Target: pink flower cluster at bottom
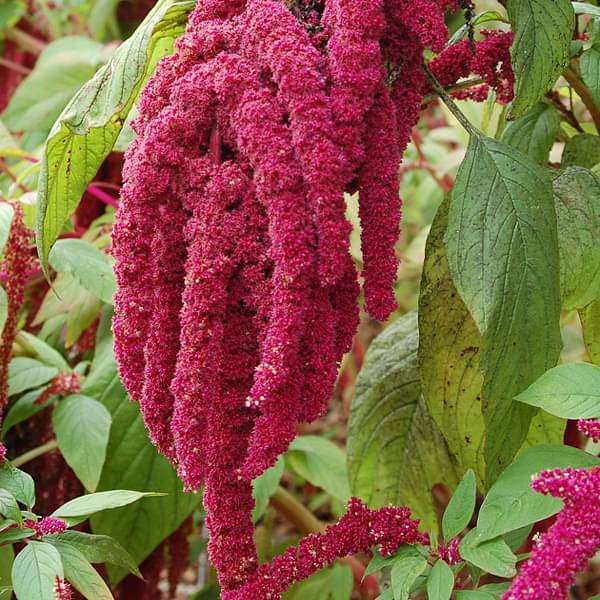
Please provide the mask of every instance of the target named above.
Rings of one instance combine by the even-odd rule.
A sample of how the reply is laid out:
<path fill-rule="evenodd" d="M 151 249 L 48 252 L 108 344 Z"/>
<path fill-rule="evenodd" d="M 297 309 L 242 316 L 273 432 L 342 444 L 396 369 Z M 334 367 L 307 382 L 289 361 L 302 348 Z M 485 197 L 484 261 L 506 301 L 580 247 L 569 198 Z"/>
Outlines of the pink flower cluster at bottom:
<path fill-rule="evenodd" d="M 424 536 L 417 531 L 419 522 L 410 518 L 410 510 L 406 508 L 386 507 L 376 510 L 369 510 L 357 497 L 349 500 L 347 513 L 335 524 L 328 527 L 324 533 L 309 535 L 301 539 L 298 545 L 290 548 L 267 564 L 261 566 L 255 575 L 240 588 L 222 595 L 224 600 L 278 600 L 291 585 L 305 579 L 317 571 L 339 558 L 359 552 L 365 552 L 374 546 L 379 546 L 383 556 L 391 556 L 401 544 L 413 544 L 425 541 Z"/>
<path fill-rule="evenodd" d="M 55 596 L 55 600 L 73 600 L 73 590 L 70 584 L 66 581 L 57 576 L 55 580 L 54 592 Z"/>
<path fill-rule="evenodd" d="M 532 488 L 541 493 L 564 499 L 564 507 L 559 513 L 555 522 L 545 533 L 541 534 L 532 551 L 531 556 L 522 567 L 511 587 L 503 596 L 503 600 L 563 600 L 567 598 L 569 587 L 573 584 L 575 575 L 586 567 L 587 561 L 592 558 L 600 547 L 600 466 L 590 470 L 584 469 L 570 469 L 545 471 L 533 481 Z"/>

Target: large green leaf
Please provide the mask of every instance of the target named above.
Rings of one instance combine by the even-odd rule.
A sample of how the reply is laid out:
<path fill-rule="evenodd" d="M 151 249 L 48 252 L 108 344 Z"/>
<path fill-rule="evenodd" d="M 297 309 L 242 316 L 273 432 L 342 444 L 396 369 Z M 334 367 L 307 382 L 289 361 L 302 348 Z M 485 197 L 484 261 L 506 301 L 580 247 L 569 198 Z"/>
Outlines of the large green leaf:
<path fill-rule="evenodd" d="M 394 600 L 408 600 L 412 586 L 427 566 L 427 560 L 421 556 L 404 556 L 394 562 L 391 571 L 391 580 Z"/>
<path fill-rule="evenodd" d="M 11 131 L 20 132 L 29 132 L 40 130 L 45 134 L 49 131 L 54 122 L 73 96 L 87 80 L 91 78 L 102 61 L 102 45 L 86 37 L 65 37 L 52 42 L 42 51 L 31 74 L 19 85 L 3 115 L 3 120 Z"/>
<path fill-rule="evenodd" d="M 432 417 L 442 433 L 452 454 L 456 457 L 462 471 L 472 468 L 482 482 L 485 476 L 485 462 L 483 453 L 484 425 L 481 407 L 481 392 L 483 377 L 479 368 L 481 336 L 468 310 L 456 290 L 450 273 L 443 240 L 447 225 L 448 202 L 446 198 L 436 213 L 427 241 L 419 301 L 419 366 L 422 391 Z"/>
<path fill-rule="evenodd" d="M 14 591 L 18 600 L 51 600 L 55 598 L 54 589 L 56 577 L 64 579 L 64 571 L 59 553 L 52 545 L 42 542 L 30 541 L 22 551 L 15 558 L 12 569 L 12 579 Z"/>
<path fill-rule="evenodd" d="M 9 430 L 17 424 L 18 424 L 48 407 L 49 402 L 56 397 L 52 396 L 42 403 L 36 403 L 38 399 L 47 386 L 44 387 L 29 391 L 18 398 L 15 402 L 11 404 L 2 421 L 0 437 L 4 437 Z"/>
<path fill-rule="evenodd" d="M 11 572 L 14 559 L 14 553 L 12 545 L 0 547 L 0 589 L 11 586 Z M 0 593 L 0 598 L 4 598 L 3 597 Z M 6 596 L 7 600 L 10 596 Z"/>
<path fill-rule="evenodd" d="M 516 573 L 515 565 L 516 563 L 516 558 L 504 540 L 500 537 L 483 541 L 479 540 L 479 535 L 477 529 L 473 529 L 462 539 L 459 547 L 461 556 L 465 560 L 491 574 L 506 578 L 513 577 Z"/>
<path fill-rule="evenodd" d="M 60 402 L 53 411 L 53 424 L 58 446 L 65 460 L 75 473 L 87 490 L 94 491 L 99 481 L 103 465 L 105 460 L 111 425 L 111 416 L 107 409 L 99 402 L 90 397 L 79 394 L 69 396 Z"/>
<path fill-rule="evenodd" d="M 89 516 L 98 512 L 111 509 L 123 507 L 136 502 L 145 497 L 150 496 L 156 497 L 162 495 L 159 493 L 120 489 L 113 489 L 109 491 L 104 491 L 88 494 L 74 498 L 61 506 L 52 513 L 52 517 L 61 517 L 68 518 Z"/>
<path fill-rule="evenodd" d="M 56 367 L 63 371 L 70 371 L 69 365 L 65 358 L 56 350 L 48 344 L 31 333 L 24 331 L 20 331 L 18 335 L 19 345 L 29 354 L 31 354 L 40 361 L 50 366 Z"/>
<path fill-rule="evenodd" d="M 586 133 L 582 133 L 574 136 L 568 140 L 563 151 L 561 165 L 566 168 L 573 166 L 577 166 L 590 169 L 600 162 L 600 139 L 597 135 Z"/>
<path fill-rule="evenodd" d="M 346 457 L 343 451 L 332 442 L 320 436 L 298 436 L 290 445 L 286 458 L 290 468 L 312 484 L 319 487 L 344 503 L 348 501 L 350 494 L 346 465 Z"/>
<path fill-rule="evenodd" d="M 555 367 L 547 372 L 517 397 L 518 400 L 533 406 L 542 408 L 550 413 L 563 418 L 575 419 L 600 417 L 600 367 L 587 363 L 569 363 Z"/>
<path fill-rule="evenodd" d="M 513 70 L 516 77 L 515 99 L 511 111 L 511 116 L 518 117 L 534 106 L 538 101 L 554 84 L 568 63 L 569 57 L 569 48 L 575 24 L 575 16 L 570 0 L 507 0 L 506 7 L 515 37 L 511 52 Z"/>
<path fill-rule="evenodd" d="M 15 497 L 8 491 L 6 489 L 0 488 L 0 514 L 6 518 L 21 524 L 23 523 L 23 519 Z"/>
<path fill-rule="evenodd" d="M 571 167 L 553 181 L 553 185 L 558 228 L 562 303 L 564 308 L 583 308 L 600 296 L 600 179 L 589 170 L 579 167 Z"/>
<path fill-rule="evenodd" d="M 129 553 L 114 539 L 104 535 L 95 535 L 73 530 L 68 530 L 60 534 L 56 534 L 44 537 L 44 540 L 52 543 L 59 541 L 67 544 L 77 549 L 91 563 L 108 563 L 122 567 L 141 577 L 139 570 L 136 563 Z"/>
<path fill-rule="evenodd" d="M 571 467 L 575 468 L 596 466 L 600 464 L 599 459 L 578 449 L 566 446 L 538 445 L 524 451 L 502 474 L 488 492 L 480 509 L 477 524 L 477 541 L 481 542 L 495 538 L 508 532 L 516 530 L 551 516 L 562 508 L 562 501 L 556 498 L 539 494 L 530 488 L 531 478 L 543 470 L 548 469 Z"/>
<path fill-rule="evenodd" d="M 71 273 L 85 289 L 107 303 L 111 303 L 116 287 L 111 261 L 107 255 L 87 241 L 79 239 L 66 239 L 57 241 L 50 252 L 49 259 L 51 266 L 58 272 Z"/>
<path fill-rule="evenodd" d="M 183 31 L 187 14 L 196 3 L 190 1 L 161 0 L 156 5 L 133 35 L 118 48 L 109 64 L 102 68 L 73 98 L 58 119 L 51 131 L 44 150 L 38 195 L 39 206 L 36 230 L 38 249 L 43 267 L 46 271 L 49 252 L 67 220 L 75 210 L 85 189 L 112 148 L 144 82 L 159 58 L 171 52 L 173 41 Z"/>
<path fill-rule="evenodd" d="M 427 581 L 427 594 L 428 600 L 450 600 L 454 586 L 454 575 L 450 567 L 442 560 L 438 560 L 433 567 Z"/>
<path fill-rule="evenodd" d="M 580 64 L 581 76 L 593 99 L 596 107 L 600 108 L 600 46 L 594 45 L 583 53 L 580 59 Z"/>
<path fill-rule="evenodd" d="M 335 564 L 332 568 L 327 568 L 319 571 L 305 580 L 295 585 L 286 593 L 282 595 L 283 600 L 305 600 L 308 598 L 312 598 L 320 600 L 348 600 L 351 598 L 353 586 L 353 578 L 351 569 L 346 565 Z"/>
<path fill-rule="evenodd" d="M 166 492 L 166 497 L 146 499 L 127 507 L 94 516 L 91 521 L 93 533 L 112 536 L 140 563 L 168 536 L 176 530 L 201 500 L 200 495 L 183 493 L 181 484 L 173 468 L 165 458 L 158 454 L 150 442 L 137 405 L 128 401 L 127 395 L 119 380 L 115 362 L 112 354 L 110 337 L 99 338 L 98 346 L 102 355 L 94 364 L 90 375 L 82 387 L 82 392 L 102 402 L 112 415 L 112 426 L 107 455 L 98 490 L 109 490 L 121 487 L 146 491 Z M 118 582 L 126 573 L 126 569 L 108 567 L 112 583 Z M 104 318 L 102 330 L 110 322 L 109 318 Z"/>
<path fill-rule="evenodd" d="M 106 583 L 84 555 L 76 548 L 65 542 L 59 541 L 54 541 L 52 545 L 58 550 L 64 569 L 65 576 L 68 581 L 73 584 L 76 590 L 89 600 L 112 600 L 113 596 Z"/>
<path fill-rule="evenodd" d="M 514 397 L 548 369 L 556 364 L 562 344 L 559 327 L 560 308 L 556 219 L 550 182 L 543 171 L 525 156 L 501 143 L 474 133 L 471 137 L 467 154 L 459 170 L 450 205 L 446 238 L 448 260 L 455 284 L 483 336 L 479 365 L 484 377 L 482 396 L 486 434 L 484 451 L 487 468 L 487 481 L 491 483 L 512 459 L 527 436 L 534 409 L 512 401 Z"/>
<path fill-rule="evenodd" d="M 58 368 L 46 365 L 35 359 L 24 357 L 17 357 L 12 359 L 9 365 L 8 377 L 9 395 L 15 395 L 32 388 L 38 387 L 48 382 L 59 374 Z"/>
<path fill-rule="evenodd" d="M 256 522 L 263 514 L 271 497 L 279 485 L 280 480 L 284 470 L 284 462 L 281 456 L 274 466 L 268 469 L 261 475 L 252 482 L 253 490 L 253 497 L 255 501 L 255 506 L 252 513 L 253 522 Z M 345 489 L 348 487 L 346 474 L 344 469 Z"/>
<path fill-rule="evenodd" d="M 349 477 L 351 492 L 374 506 L 407 504 L 423 522 L 426 528 L 437 528 L 436 512 L 431 495 L 432 486 L 441 482 L 452 489 L 459 483 L 455 467 L 441 433 L 429 415 L 424 401 L 421 397 L 417 360 L 418 333 L 416 329 L 416 315 L 411 313 L 399 319 L 381 333 L 370 346 L 357 382 L 349 420 L 348 443 Z"/>
<path fill-rule="evenodd" d="M 541 164 L 546 163 L 550 152 L 560 128 L 560 114 L 553 106 L 540 102 L 518 119 L 508 123 L 502 134 L 502 141 L 527 155 L 535 162 Z"/>
<path fill-rule="evenodd" d="M 32 477 L 27 473 L 16 468 L 9 461 L 5 461 L 0 467 L 0 488 L 7 490 L 20 502 L 30 508 L 35 504 L 35 486 Z"/>

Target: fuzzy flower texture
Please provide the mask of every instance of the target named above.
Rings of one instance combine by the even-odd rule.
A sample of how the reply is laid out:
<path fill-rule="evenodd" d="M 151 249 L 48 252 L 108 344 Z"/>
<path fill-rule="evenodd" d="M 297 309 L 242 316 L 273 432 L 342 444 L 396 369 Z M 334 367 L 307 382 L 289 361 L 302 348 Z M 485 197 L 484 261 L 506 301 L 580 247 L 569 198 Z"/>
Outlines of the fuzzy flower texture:
<path fill-rule="evenodd" d="M 575 575 L 586 567 L 588 560 L 592 558 L 600 548 L 600 466 L 589 469 L 576 469 L 570 468 L 545 471 L 533 480 L 531 487 L 537 492 L 563 499 L 565 505 L 548 531 L 540 535 L 532 551 L 531 556 L 524 564 L 509 590 L 503 595 L 502 600 L 566 600 L 569 596 L 569 588 L 574 583 Z M 600 431 L 600 422 L 593 420 L 580 420 L 578 424 L 580 430 L 596 441 Z"/>
<path fill-rule="evenodd" d="M 350 226 L 346 219 L 344 193 L 358 191 L 364 265 L 362 276 L 366 308 L 374 318 L 385 320 L 395 308 L 393 286 L 398 263 L 395 251 L 400 219 L 398 168 L 428 88 L 420 66 L 426 47 L 444 57 L 448 37 L 443 11 L 457 6 L 452 0 L 199 0 L 174 56 L 163 59 L 142 95 L 134 128 L 138 135 L 128 152 L 124 169 L 124 185 L 113 234 L 117 281 L 113 330 L 121 377 L 132 399 L 138 401 L 153 443 L 173 462 L 188 490 L 203 486 L 210 540 L 209 551 L 223 590 L 229 598 L 278 597 L 285 586 L 319 566 L 304 563 L 283 578 L 268 570 L 270 596 L 253 594 L 246 581 L 263 588 L 253 537 L 251 481 L 275 462 L 296 435 L 296 423 L 313 421 L 326 411 L 341 358 L 350 347 L 358 322 L 359 278 L 349 252 Z M 380 536 L 354 533 L 355 547 L 334 536 L 338 551 L 327 545 L 327 559 L 376 543 L 399 540 L 385 512 L 372 514 L 385 525 Z M 492 87 L 504 82 L 497 43 L 475 48 L 482 77 Z"/>

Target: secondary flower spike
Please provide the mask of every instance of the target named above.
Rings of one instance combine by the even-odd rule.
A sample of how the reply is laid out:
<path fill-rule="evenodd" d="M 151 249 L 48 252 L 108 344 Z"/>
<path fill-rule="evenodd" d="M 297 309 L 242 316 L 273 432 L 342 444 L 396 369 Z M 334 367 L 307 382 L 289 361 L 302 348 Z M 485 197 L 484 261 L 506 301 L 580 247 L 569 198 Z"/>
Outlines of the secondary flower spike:
<path fill-rule="evenodd" d="M 127 151 L 122 199 L 117 210 L 113 239 L 117 284 L 114 321 L 115 351 L 123 383 L 140 408 L 154 445 L 173 462 L 187 490 L 204 489 L 210 554 L 225 598 L 276 598 L 288 585 L 338 556 L 381 545 L 383 553 L 419 539 L 406 509 L 370 510 L 353 500 L 346 516 L 323 535 L 300 541 L 298 557 L 291 550 L 269 566 L 259 566 L 253 538 L 251 480 L 273 465 L 296 435 L 298 422 L 315 420 L 326 411 L 343 354 L 350 349 L 358 321 L 359 274 L 349 251 L 350 226 L 345 217 L 345 194 L 358 192 L 364 263 L 362 270 L 366 309 L 377 319 L 386 320 L 395 307 L 393 287 L 398 263 L 394 248 L 399 234 L 398 168 L 427 90 L 420 67 L 427 44 L 437 52 L 448 39 L 443 12 L 451 3 L 444 0 L 419 0 L 417 9 L 407 0 L 199 0 L 173 56 L 163 59 L 140 97 L 139 114 L 133 125 L 138 136 Z M 311 559 L 318 543 L 328 549 L 317 561 Z M 285 572 L 287 563 L 300 570 Z"/>

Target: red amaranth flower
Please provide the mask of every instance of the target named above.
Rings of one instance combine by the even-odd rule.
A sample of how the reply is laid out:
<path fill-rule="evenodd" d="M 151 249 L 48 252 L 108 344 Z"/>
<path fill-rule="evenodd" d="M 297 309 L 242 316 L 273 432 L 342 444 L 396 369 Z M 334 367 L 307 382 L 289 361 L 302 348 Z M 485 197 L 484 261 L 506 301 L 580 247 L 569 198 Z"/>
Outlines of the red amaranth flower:
<path fill-rule="evenodd" d="M 588 560 L 594 556 L 600 546 L 600 466 L 590 470 L 584 469 L 571 469 L 544 471 L 532 482 L 532 488 L 541 493 L 564 499 L 564 507 L 559 513 L 555 522 L 546 532 L 541 534 L 533 547 L 530 558 L 524 563 L 511 587 L 503 596 L 503 600 L 564 600 L 568 595 L 569 588 L 573 583 L 576 574 L 585 568 Z"/>
<path fill-rule="evenodd" d="M 64 520 L 54 517 L 48 516 L 36 521 L 29 519 L 25 520 L 25 526 L 34 529 L 37 537 L 41 537 L 46 535 L 63 533 L 67 529 L 67 524 Z"/>
<path fill-rule="evenodd" d="M 4 445 L 0 442 L 0 466 L 5 462 L 6 458 L 6 449 Z"/>
<path fill-rule="evenodd" d="M 3 275 L 4 287 L 8 300 L 8 309 L 0 346 L 0 419 L 8 401 L 8 367 L 17 330 L 19 315 L 24 299 L 27 276 L 29 269 L 33 266 L 34 258 L 31 251 L 32 233 L 26 226 L 23 219 L 23 210 L 20 204 L 13 202 L 11 204 L 14 214 L 8 239 L 4 252 L 4 257 L 0 264 L 0 271 Z"/>
<path fill-rule="evenodd" d="M 290 8 L 273 0 L 202 0 L 190 16 L 187 31 L 176 43 L 177 54 L 162 61 L 142 94 L 134 127 L 138 136 L 127 152 L 122 198 L 117 211 L 113 242 L 118 289 L 115 299 L 115 352 L 124 384 L 140 408 L 154 444 L 173 461 L 187 489 L 204 488 L 210 554 L 224 594 L 236 592 L 255 577 L 259 567 L 253 538 L 251 480 L 273 464 L 296 434 L 297 421 L 314 419 L 325 412 L 343 353 L 350 348 L 358 320 L 358 274 L 348 251 L 349 227 L 344 217 L 344 192 L 360 189 L 366 305 L 373 315 L 384 320 L 394 307 L 392 290 L 397 264 L 394 249 L 399 227 L 398 166 L 420 108 L 425 85 L 420 66 L 423 56 L 423 22 L 403 15 L 405 2 L 331 0 L 327 2 L 296 0 Z M 442 12 L 445 1 L 424 0 L 428 10 Z M 360 548 L 376 544 L 366 527 Z M 433 47 L 446 35 L 444 27 L 431 38 Z"/>
<path fill-rule="evenodd" d="M 335 524 L 330 526 L 321 534 L 311 534 L 301 539 L 297 546 L 290 548 L 267 564 L 261 566 L 254 577 L 249 580 L 239 589 L 223 595 L 224 600 L 278 600 L 291 585 L 306 578 L 335 560 L 359 552 L 366 552 L 378 545 L 383 556 L 391 556 L 401 544 L 414 544 L 420 542 L 421 536 L 417 529 L 419 522 L 410 518 L 410 510 L 406 508 L 385 507 L 378 510 L 369 510 L 358 498 L 351 498 L 345 515 Z"/>
<path fill-rule="evenodd" d="M 61 577 L 56 576 L 54 590 L 55 600 L 73 600 L 73 590 L 71 586 L 67 581 L 60 578 Z"/>
<path fill-rule="evenodd" d="M 577 423 L 577 427 L 579 431 L 596 443 L 600 442 L 600 421 L 593 419 L 580 419 Z"/>
<path fill-rule="evenodd" d="M 81 381 L 79 375 L 76 373 L 61 373 L 53 379 L 45 390 L 40 395 L 36 400 L 35 404 L 40 405 L 45 403 L 51 396 L 56 395 L 64 396 L 71 394 L 77 394 L 81 388 Z"/>

